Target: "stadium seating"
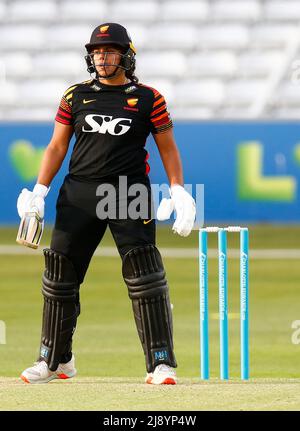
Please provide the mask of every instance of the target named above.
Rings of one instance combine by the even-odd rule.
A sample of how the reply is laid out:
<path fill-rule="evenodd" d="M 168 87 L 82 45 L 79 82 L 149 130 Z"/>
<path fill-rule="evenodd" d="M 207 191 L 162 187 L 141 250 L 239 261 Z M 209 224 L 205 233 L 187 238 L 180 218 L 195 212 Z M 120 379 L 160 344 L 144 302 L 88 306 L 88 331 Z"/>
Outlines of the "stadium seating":
<path fill-rule="evenodd" d="M 272 50 L 274 51 L 259 52 L 255 51 L 245 52 L 239 56 L 236 70 L 238 70 L 239 76 L 243 78 L 267 78 L 274 69 L 284 60 L 284 56 L 280 50 Z"/>
<path fill-rule="evenodd" d="M 189 23 L 201 23 L 205 22 L 208 18 L 209 13 L 209 9 L 208 2 L 191 0 L 185 1 L 172 1 L 167 1 L 161 4 L 161 9 L 159 13 L 161 17 L 164 21 L 185 21 Z"/>
<path fill-rule="evenodd" d="M 237 57 L 234 52 L 228 51 L 218 51 L 205 53 L 199 52 L 196 56 L 192 52 L 187 58 L 187 66 L 188 74 L 193 77 L 221 77 L 228 78 L 233 76 L 237 72 L 237 68 L 238 64 Z"/>
<path fill-rule="evenodd" d="M 186 71 L 186 59 L 183 53 L 179 51 L 167 52 L 158 52 L 154 51 L 140 55 L 138 69 L 142 76 L 148 76 L 170 78 L 180 78 Z"/>
<path fill-rule="evenodd" d="M 72 0 L 66 0 L 61 3 L 59 10 L 60 20 L 67 22 L 77 22 L 79 23 L 83 21 L 87 22 L 95 20 L 95 17 L 100 17 L 101 20 L 105 20 L 107 19 L 106 15 L 107 9 L 106 3 L 100 0 L 88 0 L 88 3 L 86 0 L 76 0 L 76 3 Z M 89 4 L 87 8 L 87 3 Z"/>
<path fill-rule="evenodd" d="M 1 21 L 3 21 L 5 17 L 6 9 L 6 5 L 4 3 L 0 3 L 0 17 Z"/>
<path fill-rule="evenodd" d="M 223 0 L 214 2 L 212 6 L 212 18 L 219 21 L 228 21 L 247 22 L 256 21 L 260 19 L 262 15 L 262 6 L 260 2 L 256 0 L 245 0 L 225 1 Z"/>
<path fill-rule="evenodd" d="M 294 37 L 298 38 L 298 30 L 296 26 L 291 24 L 272 24 L 268 23 L 264 25 L 261 24 L 253 28 L 251 32 L 251 43 L 252 47 L 260 50 L 277 48 L 283 50 L 287 45 Z"/>
<path fill-rule="evenodd" d="M 267 20 L 292 21 L 298 21 L 300 18 L 300 5 L 299 1 L 295 0 L 289 1 L 291 0 L 280 1 L 276 0 L 270 1 L 270 0 L 266 2 L 265 9 L 265 17 Z"/>
<path fill-rule="evenodd" d="M 215 107 L 220 106 L 224 98 L 224 86 L 222 82 L 218 80 L 188 80 L 188 79 L 177 85 L 176 92 L 176 105 L 180 107 L 185 106 L 197 106 L 207 107 L 213 106 Z"/>
<path fill-rule="evenodd" d="M 17 102 L 17 86 L 9 81 L 7 80 L 4 82 L 0 82 L 0 84 L 1 104 L 9 106 L 13 106 L 13 104 Z"/>
<path fill-rule="evenodd" d="M 21 23 L 30 22 L 28 23 L 36 22 L 40 23 L 47 22 L 51 23 L 54 22 L 57 16 L 57 6 L 56 2 L 49 0 L 38 1 L 36 0 L 27 0 L 25 4 L 23 0 L 19 0 L 10 2 L 7 11 L 8 16 L 7 17 L 10 22 L 16 22 L 14 23 L 23 22 Z"/>
<path fill-rule="evenodd" d="M 160 11 L 160 1 L 151 0 L 153 1 L 144 0 L 142 1 L 135 0 L 128 2 L 120 1 L 116 1 L 111 3 L 110 16 L 111 17 L 110 22 L 116 22 L 124 20 L 134 22 L 142 22 L 146 24 L 149 22 L 158 20 Z"/>
<path fill-rule="evenodd" d="M 9 78 L 15 79 L 19 78 L 26 79 L 32 74 L 33 68 L 32 61 L 32 57 L 28 53 L 24 52 L 13 53 L 9 52 L 4 52 L 1 60 L 5 69 L 5 75 Z"/>
<path fill-rule="evenodd" d="M 16 50 L 17 51 L 21 50 L 29 53 L 34 50 L 42 49 L 45 45 L 45 30 L 42 26 L 38 25 L 24 25 L 24 23 L 16 24 L 10 24 L 6 25 L 6 23 L 0 27 L 0 48 L 1 52 L 6 51 Z"/>
<path fill-rule="evenodd" d="M 265 118 L 297 118 L 300 111 L 300 72 L 292 82 L 293 63 L 300 51 L 300 0 L 132 0 L 128 2 L 117 0 L 27 0 L 24 8 L 24 0 L 0 0 L 0 120 L 11 119 L 53 120 L 62 92 L 73 83 L 89 79 L 84 60 L 84 46 L 97 23 L 118 21 L 127 27 L 137 49 L 137 75 L 141 81 L 160 90 L 165 96 L 174 119 L 251 118 L 258 115 Z M 258 93 L 262 99 L 259 111 L 253 110 Z M 16 106 L 17 93 L 21 96 L 22 106 Z"/>
<path fill-rule="evenodd" d="M 230 83 L 226 87 L 225 98 L 226 102 L 226 106 L 232 108 L 232 107 L 239 108 L 245 107 L 249 109 L 250 105 L 254 102 L 258 94 L 261 94 L 264 88 L 264 81 L 258 80 L 235 80 L 234 82 Z"/>

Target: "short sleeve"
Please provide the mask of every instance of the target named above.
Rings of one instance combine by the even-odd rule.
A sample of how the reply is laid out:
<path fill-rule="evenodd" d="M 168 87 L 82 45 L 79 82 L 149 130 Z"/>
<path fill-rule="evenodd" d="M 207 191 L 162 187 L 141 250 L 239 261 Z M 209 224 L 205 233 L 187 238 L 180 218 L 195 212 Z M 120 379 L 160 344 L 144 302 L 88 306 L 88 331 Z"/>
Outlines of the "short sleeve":
<path fill-rule="evenodd" d="M 55 120 L 63 124 L 69 125 L 73 125 L 72 106 L 73 91 L 75 87 L 75 86 L 68 88 L 64 94 L 63 95 L 56 115 Z"/>
<path fill-rule="evenodd" d="M 168 111 L 165 99 L 156 89 L 154 92 L 154 100 L 150 116 L 151 124 L 151 132 L 155 134 L 164 132 L 173 127 L 172 120 Z"/>

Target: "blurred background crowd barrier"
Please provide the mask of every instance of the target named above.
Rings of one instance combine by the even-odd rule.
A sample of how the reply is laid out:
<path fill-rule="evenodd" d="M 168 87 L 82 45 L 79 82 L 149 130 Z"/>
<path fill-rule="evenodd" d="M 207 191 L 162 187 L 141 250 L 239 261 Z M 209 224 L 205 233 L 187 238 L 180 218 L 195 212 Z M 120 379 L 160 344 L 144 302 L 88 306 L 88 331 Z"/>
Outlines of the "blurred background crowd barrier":
<path fill-rule="evenodd" d="M 191 184 L 194 197 L 196 192 L 196 184 L 204 184 L 205 207 L 204 212 L 205 222 L 219 221 L 232 222 L 295 222 L 299 220 L 300 208 L 299 186 L 300 178 L 300 125 L 295 122 L 236 122 L 232 121 L 220 122 L 183 122 L 177 121 L 175 125 L 175 135 L 181 154 L 185 171 L 185 184 Z M 53 128 L 52 124 L 34 123 L 19 124 L 1 123 L 1 134 L 0 157 L 1 162 L 0 193 L 2 201 L 0 216 L 0 223 L 17 223 L 16 198 L 23 187 L 32 188 L 35 184 L 42 154 L 51 136 Z M 70 154 L 74 141 L 73 139 L 62 168 L 54 180 L 47 201 L 46 221 L 53 222 L 55 213 L 55 202 L 59 188 L 67 171 Z M 156 184 L 168 183 L 156 146 L 151 138 L 146 146 L 149 153 L 150 175 L 152 182 Z"/>

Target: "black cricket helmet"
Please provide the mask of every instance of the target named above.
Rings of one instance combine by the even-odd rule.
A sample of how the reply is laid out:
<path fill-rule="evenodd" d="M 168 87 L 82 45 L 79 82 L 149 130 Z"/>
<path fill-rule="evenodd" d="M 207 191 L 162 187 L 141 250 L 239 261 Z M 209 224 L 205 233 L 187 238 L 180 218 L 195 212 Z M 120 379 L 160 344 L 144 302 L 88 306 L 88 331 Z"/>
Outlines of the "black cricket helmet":
<path fill-rule="evenodd" d="M 96 27 L 91 36 L 90 42 L 85 45 L 85 47 L 88 53 L 85 57 L 87 65 L 87 71 L 90 73 L 95 73 L 98 75 L 94 62 L 93 56 L 91 53 L 94 48 L 101 45 L 112 45 L 121 48 L 122 50 L 120 63 L 116 65 L 116 69 L 114 73 L 106 77 L 107 78 L 115 76 L 119 68 L 128 71 L 135 70 L 135 58 L 136 50 L 128 33 L 125 27 L 117 23 L 105 23 Z"/>

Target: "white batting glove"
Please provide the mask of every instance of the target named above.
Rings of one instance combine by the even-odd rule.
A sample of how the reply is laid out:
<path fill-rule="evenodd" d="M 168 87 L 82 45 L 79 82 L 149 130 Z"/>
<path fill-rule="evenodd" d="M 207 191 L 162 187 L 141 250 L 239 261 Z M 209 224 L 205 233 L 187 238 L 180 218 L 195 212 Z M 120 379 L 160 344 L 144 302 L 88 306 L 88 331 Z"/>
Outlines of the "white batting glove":
<path fill-rule="evenodd" d="M 44 210 L 45 204 L 44 199 L 48 193 L 50 189 L 44 185 L 40 184 L 36 184 L 32 192 L 25 188 L 23 189 L 18 198 L 17 203 L 17 211 L 21 219 L 26 212 L 33 212 L 33 211 L 37 212 L 40 218 L 44 219 Z"/>
<path fill-rule="evenodd" d="M 175 210 L 176 212 L 176 219 L 174 224 L 172 228 L 173 232 L 185 237 L 190 234 L 194 224 L 196 213 L 196 207 L 195 202 L 192 196 L 181 186 L 176 184 L 170 187 L 170 194 L 171 198 L 167 199 L 166 198 L 162 199 L 157 211 L 157 219 L 162 221 L 170 218 L 171 214 Z"/>

